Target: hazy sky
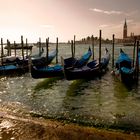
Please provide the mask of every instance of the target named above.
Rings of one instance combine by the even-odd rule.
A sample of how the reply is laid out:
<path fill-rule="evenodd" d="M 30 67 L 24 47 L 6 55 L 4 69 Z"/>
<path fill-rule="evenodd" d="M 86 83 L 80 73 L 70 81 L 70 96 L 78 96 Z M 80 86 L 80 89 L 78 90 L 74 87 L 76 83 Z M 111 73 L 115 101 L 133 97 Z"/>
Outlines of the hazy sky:
<path fill-rule="evenodd" d="M 12 41 L 14 40 L 19 41 L 21 35 L 28 38 L 29 42 L 33 41 L 37 42 L 40 36 L 44 42 L 46 37 L 50 37 L 50 41 L 55 41 L 58 36 L 60 41 L 67 41 L 73 39 L 73 36 L 76 35 L 76 39 L 80 39 L 84 37 L 91 36 L 91 35 L 98 36 L 99 34 L 99 30 L 102 29 L 102 36 L 105 38 L 112 38 L 112 34 L 115 34 L 116 38 L 122 38 L 123 25 L 126 17 L 128 25 L 128 35 L 132 32 L 136 34 L 140 34 L 140 0 L 0 0 L 0 37 L 2 37 L 6 40 L 7 38 Z"/>

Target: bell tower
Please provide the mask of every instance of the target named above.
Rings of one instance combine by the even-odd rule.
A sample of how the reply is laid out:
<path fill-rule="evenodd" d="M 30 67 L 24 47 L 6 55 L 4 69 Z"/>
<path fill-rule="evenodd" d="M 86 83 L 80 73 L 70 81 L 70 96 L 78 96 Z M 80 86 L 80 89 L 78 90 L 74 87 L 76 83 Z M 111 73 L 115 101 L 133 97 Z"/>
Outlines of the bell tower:
<path fill-rule="evenodd" d="M 126 39 L 127 37 L 127 27 L 126 18 L 125 21 L 123 31 L 123 39 Z"/>

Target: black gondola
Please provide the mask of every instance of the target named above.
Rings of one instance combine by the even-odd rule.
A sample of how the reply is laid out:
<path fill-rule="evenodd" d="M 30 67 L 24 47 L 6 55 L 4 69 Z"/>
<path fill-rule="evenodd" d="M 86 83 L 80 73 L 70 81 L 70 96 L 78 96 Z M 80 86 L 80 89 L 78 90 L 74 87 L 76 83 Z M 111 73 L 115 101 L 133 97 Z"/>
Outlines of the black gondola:
<path fill-rule="evenodd" d="M 135 68 L 133 67 L 132 66 L 132 61 L 130 57 L 121 49 L 120 50 L 120 54 L 115 64 L 115 68 L 114 73 L 117 78 L 121 81 L 127 84 L 131 83 L 133 82 L 135 77 L 134 76 L 135 72 Z"/>
<path fill-rule="evenodd" d="M 79 68 L 72 68 L 74 67 L 67 69 L 65 66 L 65 61 L 64 64 L 64 74 L 67 80 L 83 79 L 93 79 L 98 76 L 99 76 L 106 71 L 107 67 L 109 63 L 110 57 L 110 55 L 107 49 L 106 49 L 104 57 L 101 60 L 101 61 L 100 65 L 98 60 L 94 60 L 83 66 Z"/>
<path fill-rule="evenodd" d="M 63 66 L 59 64 L 47 66 L 34 66 L 34 63 L 32 67 L 31 65 L 31 73 L 32 77 L 36 79 L 39 78 L 46 78 L 57 77 L 61 77 L 59 76 L 63 77 L 64 75 L 63 70 Z M 88 52 L 85 53 L 80 59 L 72 58 L 73 57 L 65 59 L 65 62 L 68 64 L 64 65 L 68 68 L 73 67 L 78 67 L 82 66 L 86 64 L 90 58 L 92 54 L 91 51 L 91 49 L 89 49 Z"/>

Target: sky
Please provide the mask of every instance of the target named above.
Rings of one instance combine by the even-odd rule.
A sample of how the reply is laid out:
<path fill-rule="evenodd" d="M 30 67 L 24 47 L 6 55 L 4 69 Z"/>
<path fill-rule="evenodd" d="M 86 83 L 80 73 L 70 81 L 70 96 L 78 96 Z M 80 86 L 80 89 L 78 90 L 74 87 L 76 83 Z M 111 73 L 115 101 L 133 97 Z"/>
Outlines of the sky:
<path fill-rule="evenodd" d="M 132 32 L 137 35 L 140 34 L 140 7 L 139 9 L 140 4 L 140 0 L 0 0 L 0 38 L 3 38 L 5 42 L 8 38 L 11 42 L 15 40 L 15 41 L 19 42 L 22 34 L 25 40 L 27 37 L 29 42 L 37 42 L 40 36 L 42 41 L 49 37 L 50 42 L 55 42 L 57 36 L 60 42 L 66 42 L 73 39 L 74 35 L 76 35 L 76 40 L 80 40 L 82 38 L 93 35 L 99 37 L 99 30 L 102 30 L 102 37 L 111 39 L 114 33 L 116 38 L 122 38 L 123 27 L 125 19 L 126 19 L 128 27 L 128 36 Z"/>

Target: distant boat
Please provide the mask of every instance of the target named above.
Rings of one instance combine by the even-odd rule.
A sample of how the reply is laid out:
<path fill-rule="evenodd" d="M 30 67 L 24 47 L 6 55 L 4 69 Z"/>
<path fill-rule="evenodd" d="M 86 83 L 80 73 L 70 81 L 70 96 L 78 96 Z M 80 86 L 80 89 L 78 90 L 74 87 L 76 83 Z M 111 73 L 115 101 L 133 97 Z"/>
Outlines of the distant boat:
<path fill-rule="evenodd" d="M 123 46 L 134 46 L 134 42 L 130 42 L 132 43 L 123 43 Z M 140 45 L 139 44 L 139 46 L 140 46 Z"/>
<path fill-rule="evenodd" d="M 98 76 L 99 76 L 105 72 L 109 63 L 110 57 L 110 55 L 107 49 L 106 48 L 105 55 L 101 58 L 101 62 L 99 66 L 99 62 L 98 60 L 94 60 L 81 67 L 77 67 L 76 69 L 76 67 L 72 68 L 72 67 L 68 69 L 66 68 L 65 67 L 65 63 L 64 66 L 64 74 L 67 80 L 83 79 L 93 79 Z"/>
<path fill-rule="evenodd" d="M 34 64 L 31 68 L 31 73 L 32 77 L 37 79 L 38 78 L 46 78 L 57 77 L 61 77 L 59 76 L 63 77 L 64 75 L 63 70 L 63 66 L 59 64 L 55 64 L 57 65 L 43 66 L 34 66 Z M 78 67 L 82 66 L 87 63 L 91 56 L 91 53 L 92 55 L 90 48 L 87 53 L 86 53 L 79 59 L 73 58 L 71 57 L 66 59 L 67 63 L 67 68 L 74 67 Z"/>
<path fill-rule="evenodd" d="M 131 83 L 134 79 L 135 70 L 132 66 L 132 61 L 128 55 L 121 49 L 120 50 L 120 54 L 117 60 L 115 65 L 115 69 L 114 73 L 116 77 L 120 79 L 120 81 L 121 81 L 127 84 Z"/>
<path fill-rule="evenodd" d="M 5 46 L 4 49 L 23 49 L 27 49 L 32 50 L 33 45 L 26 45 L 28 46 L 24 45 L 23 48 L 22 48 L 21 44 L 14 44 L 16 45 L 11 44 L 10 47 L 10 48 L 8 47 L 10 46 Z"/>

